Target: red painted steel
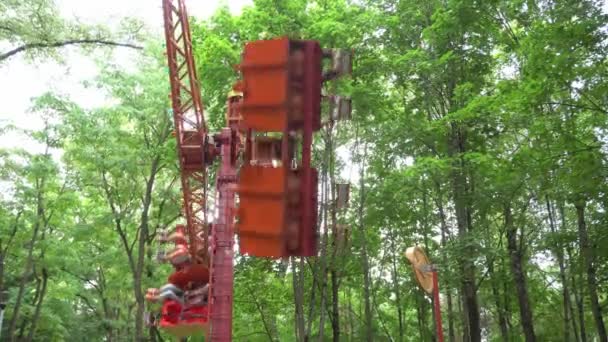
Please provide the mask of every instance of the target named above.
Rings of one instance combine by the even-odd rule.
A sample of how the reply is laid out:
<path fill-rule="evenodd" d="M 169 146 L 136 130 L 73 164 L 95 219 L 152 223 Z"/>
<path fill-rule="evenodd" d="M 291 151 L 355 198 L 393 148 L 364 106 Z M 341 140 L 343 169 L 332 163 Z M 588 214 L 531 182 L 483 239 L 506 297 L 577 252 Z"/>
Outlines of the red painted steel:
<path fill-rule="evenodd" d="M 234 207 L 235 195 L 234 190 L 237 176 L 235 164 L 231 156 L 232 150 L 237 142 L 234 138 L 233 131 L 229 128 L 224 128 L 221 134 L 215 138 L 220 141 L 220 150 L 221 162 L 218 172 L 216 183 L 218 198 L 218 206 L 217 221 L 212 225 L 211 264 L 210 311 L 211 325 L 211 333 L 210 340 L 216 342 L 231 341 L 232 335 L 233 274 L 234 242 Z"/>
<path fill-rule="evenodd" d="M 198 78 L 192 52 L 192 46 L 188 18 L 184 4 L 184 0 L 163 0 L 163 7 L 167 56 L 171 89 L 171 98 L 181 173 L 181 179 L 183 195 L 183 207 L 191 256 L 194 263 L 199 263 L 205 261 L 207 248 L 206 186 L 207 180 L 206 167 L 209 157 L 206 145 L 207 133 L 204 118 Z M 198 255 L 197 251 L 202 251 L 202 255 Z"/>
<path fill-rule="evenodd" d="M 213 159 L 214 147 L 208 144 L 208 140 L 198 79 L 193 55 L 190 28 L 184 0 L 163 0 L 163 8 L 167 57 L 171 90 L 171 99 L 180 168 L 183 197 L 183 210 L 186 221 L 186 233 L 191 261 L 177 269 L 169 278 L 169 283 L 177 286 L 183 291 L 197 290 L 209 282 L 210 272 L 207 267 L 209 262 L 208 243 L 208 227 L 206 199 L 207 195 L 207 167 Z M 213 317 L 209 317 L 210 305 L 199 303 L 190 305 L 187 301 L 183 303 L 168 300 L 164 302 L 160 324 L 167 331 L 177 336 L 186 336 L 196 332 L 207 332 L 209 320 L 213 323 Z M 229 337 L 214 339 L 218 341 L 230 341 L 230 334 Z M 228 273 L 228 277 L 232 278 L 232 273 Z"/>
<path fill-rule="evenodd" d="M 320 130 L 320 110 L 322 75 L 321 63 L 322 57 L 322 51 L 317 41 L 299 41 L 300 47 L 304 51 L 306 63 L 304 65 L 303 83 L 304 109 L 304 116 L 302 150 L 302 179 L 303 183 L 302 192 L 303 197 L 302 214 L 302 249 L 299 254 L 303 256 L 312 256 L 316 255 L 317 239 L 316 231 L 317 211 L 317 185 L 318 177 L 316 169 L 311 167 L 312 141 L 313 132 Z"/>
<path fill-rule="evenodd" d="M 436 270 L 432 270 L 433 288 L 433 296 L 435 316 L 437 335 L 438 342 L 443 342 L 444 338 L 442 324 L 441 310 L 440 301 L 438 281 L 438 274 Z"/>

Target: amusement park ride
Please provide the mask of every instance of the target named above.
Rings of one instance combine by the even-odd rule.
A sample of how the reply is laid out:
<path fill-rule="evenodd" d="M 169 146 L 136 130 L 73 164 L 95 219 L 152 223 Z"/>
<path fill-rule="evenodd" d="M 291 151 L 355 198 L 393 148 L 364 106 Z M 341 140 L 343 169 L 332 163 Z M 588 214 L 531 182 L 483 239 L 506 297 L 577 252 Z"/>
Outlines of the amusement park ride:
<path fill-rule="evenodd" d="M 167 57 L 170 77 L 172 107 L 180 166 L 185 225 L 177 225 L 173 232 L 162 232 L 158 240 L 175 246 L 169 253 L 159 253 L 159 260 L 170 262 L 175 269 L 164 286 L 158 289 L 148 289 L 145 299 L 160 306 L 160 312 L 148 315 L 148 322 L 177 337 L 204 334 L 212 341 L 231 341 L 232 322 L 234 235 L 239 234 L 240 253 L 256 257 L 280 258 L 291 256 L 315 256 L 317 252 L 317 170 L 311 166 L 311 150 L 313 133 L 321 128 L 321 90 L 323 82 L 351 72 L 351 55 L 347 51 L 322 49 L 316 41 L 283 38 L 246 43 L 239 68 L 242 78 L 228 95 L 226 125 L 219 133 L 211 134 L 205 123 L 198 78 L 192 51 L 191 37 L 184 0 L 163 0 L 163 7 Z M 349 116 L 350 101 L 333 95 L 330 99 L 330 121 Z M 215 194 L 208 186 L 208 169 L 217 164 Z M 331 61 L 324 72 L 323 62 L 326 58 Z"/>

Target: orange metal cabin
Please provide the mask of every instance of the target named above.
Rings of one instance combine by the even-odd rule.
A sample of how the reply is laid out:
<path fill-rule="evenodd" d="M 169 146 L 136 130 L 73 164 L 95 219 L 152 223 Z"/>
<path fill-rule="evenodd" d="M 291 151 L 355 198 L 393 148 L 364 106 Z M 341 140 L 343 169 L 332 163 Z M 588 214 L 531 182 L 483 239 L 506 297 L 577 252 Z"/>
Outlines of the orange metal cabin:
<path fill-rule="evenodd" d="M 243 92 L 243 99 L 241 107 L 242 125 L 248 132 L 248 138 L 253 144 L 252 150 L 240 171 L 238 185 L 239 200 L 238 219 L 241 252 L 256 256 L 277 257 L 296 255 L 308 256 L 316 254 L 317 180 L 317 171 L 310 166 L 312 138 L 312 133 L 320 129 L 320 110 L 322 75 L 321 63 L 322 51 L 317 42 L 282 38 L 248 43 L 244 49 L 243 62 L 240 66 L 243 78 L 239 85 Z M 282 136 L 269 137 L 267 133 L 282 133 Z M 301 142 L 301 156 L 296 153 Z"/>

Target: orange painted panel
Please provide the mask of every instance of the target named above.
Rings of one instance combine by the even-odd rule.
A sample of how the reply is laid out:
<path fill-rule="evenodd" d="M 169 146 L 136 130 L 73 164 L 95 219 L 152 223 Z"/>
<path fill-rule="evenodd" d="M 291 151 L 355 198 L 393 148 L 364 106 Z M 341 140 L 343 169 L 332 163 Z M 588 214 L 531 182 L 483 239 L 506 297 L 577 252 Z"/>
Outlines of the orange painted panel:
<path fill-rule="evenodd" d="M 251 196 L 258 195 L 263 197 L 265 194 L 280 195 L 284 193 L 286 171 L 284 167 L 266 167 L 251 165 L 244 165 L 240 170 L 238 186 L 239 195 L 241 193 L 247 196 Z"/>
<path fill-rule="evenodd" d="M 269 236 L 278 236 L 282 234 L 283 226 L 284 203 L 281 198 L 249 198 L 245 197 L 245 199 L 241 196 L 241 200 L 238 213 L 239 217 L 239 230 L 241 234 L 252 233 L 256 235 Z"/>
<path fill-rule="evenodd" d="M 287 110 L 286 105 L 287 101 L 289 39 L 274 39 L 257 41 L 249 43 L 245 46 L 241 68 L 243 79 L 244 96 L 242 106 L 243 124 L 247 127 L 255 130 L 276 132 L 283 131 L 286 126 L 287 118 Z"/>
<path fill-rule="evenodd" d="M 285 38 L 276 38 L 278 39 L 273 39 L 253 41 L 246 44 L 243 54 L 243 60 L 246 64 L 267 65 L 286 64 L 289 52 L 288 50 L 289 46 L 289 39 Z"/>
<path fill-rule="evenodd" d="M 245 106 L 255 106 L 266 107 L 283 106 L 286 100 L 287 92 L 286 86 L 287 78 L 287 71 L 283 68 L 262 68 L 258 69 L 253 67 L 250 69 L 245 69 L 244 74 L 246 98 Z"/>
<path fill-rule="evenodd" d="M 251 235 L 271 237 L 278 237 L 283 233 L 285 205 L 284 197 L 285 177 L 285 169 L 282 167 L 275 168 L 269 167 L 245 165 L 241 170 L 239 177 L 238 189 L 239 197 L 239 205 L 238 214 L 240 235 L 244 236 Z"/>
<path fill-rule="evenodd" d="M 241 236 L 240 243 L 240 251 L 242 254 L 246 254 L 259 257 L 278 257 L 283 256 L 284 252 L 284 240 L 277 238 L 261 238 L 253 236 Z"/>

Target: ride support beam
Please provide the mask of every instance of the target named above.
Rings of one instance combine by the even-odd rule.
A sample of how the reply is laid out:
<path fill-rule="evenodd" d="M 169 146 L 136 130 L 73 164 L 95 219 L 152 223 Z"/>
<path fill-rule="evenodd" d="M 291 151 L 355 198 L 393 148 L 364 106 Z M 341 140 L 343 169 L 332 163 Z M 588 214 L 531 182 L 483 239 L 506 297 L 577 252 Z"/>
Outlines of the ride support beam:
<path fill-rule="evenodd" d="M 232 340 L 232 316 L 233 294 L 233 270 L 234 248 L 234 218 L 235 188 L 237 177 L 237 171 L 230 154 L 237 142 L 233 137 L 233 131 L 229 128 L 224 128 L 219 136 L 221 162 L 217 177 L 218 210 L 216 222 L 212 225 L 210 297 L 209 295 L 211 332 L 210 340 L 216 342 L 226 342 Z"/>
<path fill-rule="evenodd" d="M 206 197 L 206 186 L 207 180 L 206 165 L 210 163 L 212 155 L 208 152 L 207 131 L 204 119 L 199 83 L 194 60 L 191 38 L 187 13 L 183 0 L 163 0 L 163 8 L 166 42 L 166 52 L 168 63 L 171 89 L 170 93 L 180 167 L 183 196 L 183 209 L 186 220 L 186 234 L 188 238 L 191 257 L 194 263 L 201 263 L 201 257 L 196 255 L 198 250 L 207 251 L 208 232 L 207 228 Z"/>

